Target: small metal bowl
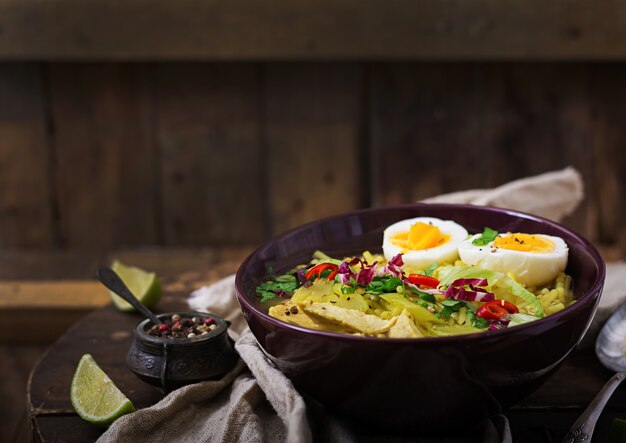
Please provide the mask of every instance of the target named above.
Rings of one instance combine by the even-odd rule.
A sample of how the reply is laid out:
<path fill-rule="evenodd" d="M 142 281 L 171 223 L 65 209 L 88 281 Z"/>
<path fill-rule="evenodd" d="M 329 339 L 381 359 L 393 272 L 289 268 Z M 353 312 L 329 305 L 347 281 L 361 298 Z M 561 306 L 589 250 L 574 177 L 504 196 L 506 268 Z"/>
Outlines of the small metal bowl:
<path fill-rule="evenodd" d="M 176 313 L 183 318 L 201 317 L 214 319 L 217 327 L 207 334 L 189 338 L 165 338 L 149 335 L 148 331 L 154 324 L 148 319 L 141 321 L 134 330 L 134 339 L 127 355 L 127 363 L 130 369 L 143 381 L 162 388 L 166 391 L 170 391 L 179 387 L 205 380 L 217 379 L 230 370 L 236 364 L 238 357 L 233 345 L 234 341 L 226 334 L 230 323 L 216 315 L 197 312 L 178 312 L 157 315 L 161 319 L 167 319 Z"/>

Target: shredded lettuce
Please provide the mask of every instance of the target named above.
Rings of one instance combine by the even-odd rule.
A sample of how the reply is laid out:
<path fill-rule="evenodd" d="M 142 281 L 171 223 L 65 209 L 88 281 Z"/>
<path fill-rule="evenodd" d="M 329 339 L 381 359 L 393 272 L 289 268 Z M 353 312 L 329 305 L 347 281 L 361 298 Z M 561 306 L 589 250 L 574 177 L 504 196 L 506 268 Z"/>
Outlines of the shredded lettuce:
<path fill-rule="evenodd" d="M 530 315 L 540 318 L 544 316 L 544 311 L 536 296 L 519 283 L 502 273 L 470 266 L 447 266 L 439 269 L 437 274 L 442 285 L 447 286 L 459 279 L 470 278 L 486 278 L 496 298 L 505 300 L 515 304 L 518 308 L 523 309 Z"/>
<path fill-rule="evenodd" d="M 539 319 L 540 318 L 534 316 L 519 313 L 515 314 L 511 314 L 506 317 L 510 320 L 508 327 L 518 326 L 519 325 L 534 321 Z"/>

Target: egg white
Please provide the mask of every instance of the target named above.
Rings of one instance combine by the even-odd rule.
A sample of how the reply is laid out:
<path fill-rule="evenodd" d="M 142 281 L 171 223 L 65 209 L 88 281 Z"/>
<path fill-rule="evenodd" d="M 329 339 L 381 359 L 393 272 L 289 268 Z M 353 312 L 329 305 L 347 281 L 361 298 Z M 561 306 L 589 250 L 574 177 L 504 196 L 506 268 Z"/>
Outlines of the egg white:
<path fill-rule="evenodd" d="M 568 248 L 564 240 L 558 237 L 540 234 L 532 234 L 538 237 L 548 240 L 554 245 L 553 251 L 545 253 L 520 251 L 498 248 L 493 246 L 493 241 L 484 246 L 473 245 L 472 241 L 482 235 L 477 234 L 470 237 L 459 245 L 458 251 L 461 259 L 464 263 L 481 268 L 506 273 L 512 273 L 519 282 L 529 286 L 539 286 L 547 284 L 554 280 L 560 272 L 564 271 L 567 265 L 568 255 Z M 511 235 L 508 233 L 501 236 Z"/>
<path fill-rule="evenodd" d="M 385 229 L 383 237 L 383 252 L 386 259 L 389 260 L 398 254 L 403 253 L 403 261 L 406 266 L 413 270 L 420 270 L 426 268 L 434 262 L 441 263 L 452 262 L 458 258 L 458 246 L 469 235 L 466 229 L 453 221 L 443 220 L 437 218 L 425 217 L 418 217 L 416 218 L 403 220 L 393 224 Z M 440 230 L 443 235 L 449 235 L 448 241 L 443 244 L 432 248 L 420 250 L 408 250 L 404 253 L 402 248 L 391 243 L 391 237 L 400 232 L 408 232 L 413 224 L 419 222 L 435 225 Z"/>

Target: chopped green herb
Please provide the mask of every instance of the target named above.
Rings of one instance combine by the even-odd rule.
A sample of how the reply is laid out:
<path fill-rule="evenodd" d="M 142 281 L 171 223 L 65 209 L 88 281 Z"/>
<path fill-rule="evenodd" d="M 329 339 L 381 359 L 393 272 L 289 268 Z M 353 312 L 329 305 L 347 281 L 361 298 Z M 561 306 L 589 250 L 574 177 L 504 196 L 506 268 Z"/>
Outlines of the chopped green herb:
<path fill-rule="evenodd" d="M 420 293 L 419 295 L 420 299 L 426 301 L 426 302 L 435 303 L 436 301 L 436 300 L 433 294 L 425 293 Z"/>
<path fill-rule="evenodd" d="M 343 294 L 353 294 L 355 291 L 356 290 L 352 287 L 348 285 L 343 285 L 341 288 L 342 295 Z"/>
<path fill-rule="evenodd" d="M 322 271 L 320 275 L 320 278 L 327 278 L 333 271 L 331 269 L 327 269 L 323 271 Z"/>
<path fill-rule="evenodd" d="M 489 322 L 486 319 L 476 316 L 475 312 L 468 307 L 466 316 L 467 315 L 469 321 L 470 321 L 471 325 L 477 328 L 486 328 L 489 326 Z"/>
<path fill-rule="evenodd" d="M 378 295 L 384 293 L 391 293 L 396 292 L 396 288 L 399 286 L 404 286 L 403 282 L 400 278 L 391 276 L 384 276 L 380 277 L 374 277 L 371 283 L 366 286 L 366 293 L 371 294 Z"/>
<path fill-rule="evenodd" d="M 418 299 L 411 299 L 411 301 L 415 304 L 419 305 L 427 309 L 432 306 L 430 304 L 425 301 Z"/>
<path fill-rule="evenodd" d="M 344 294 L 354 294 L 354 291 L 356 291 L 356 280 L 354 280 L 354 277 L 350 277 L 350 282 L 346 283 L 344 283 L 341 287 L 341 293 Z"/>
<path fill-rule="evenodd" d="M 286 274 L 279 276 L 272 276 L 272 280 L 267 281 L 257 286 L 256 293 L 261 296 L 261 302 L 265 302 L 274 298 L 282 292 L 292 294 L 299 286 L 297 278 L 294 275 Z"/>
<path fill-rule="evenodd" d="M 452 300 L 445 300 L 440 303 L 444 306 L 439 315 L 445 318 L 449 318 L 453 312 L 458 312 L 462 307 L 466 307 L 468 305 L 464 301 Z"/>
<path fill-rule="evenodd" d="M 350 279 L 349 283 L 342 285 L 341 290 L 342 294 L 351 294 L 355 292 L 356 290 L 356 281 L 354 277 L 350 277 Z"/>
<path fill-rule="evenodd" d="M 493 241 L 498 235 L 498 231 L 492 229 L 488 227 L 485 227 L 483 232 L 481 236 L 476 238 L 471 243 L 476 246 L 484 246 Z"/>
<path fill-rule="evenodd" d="M 410 286 L 404 288 L 408 288 L 409 292 L 410 292 L 415 295 L 418 295 L 420 299 L 421 299 L 427 302 L 434 303 L 436 302 L 434 295 L 429 293 L 423 292 L 417 289 Z"/>
<path fill-rule="evenodd" d="M 434 262 L 426 268 L 421 271 L 420 274 L 427 276 L 432 276 L 433 272 L 437 269 L 438 265 L 438 263 L 436 262 Z"/>
<path fill-rule="evenodd" d="M 449 318 L 453 312 L 459 312 L 462 307 L 466 307 L 466 315 L 470 323 L 473 327 L 480 328 L 486 328 L 489 326 L 489 322 L 483 318 L 477 317 L 471 305 L 464 301 L 456 300 L 445 300 L 440 303 L 445 307 L 440 311 L 440 317 Z"/>

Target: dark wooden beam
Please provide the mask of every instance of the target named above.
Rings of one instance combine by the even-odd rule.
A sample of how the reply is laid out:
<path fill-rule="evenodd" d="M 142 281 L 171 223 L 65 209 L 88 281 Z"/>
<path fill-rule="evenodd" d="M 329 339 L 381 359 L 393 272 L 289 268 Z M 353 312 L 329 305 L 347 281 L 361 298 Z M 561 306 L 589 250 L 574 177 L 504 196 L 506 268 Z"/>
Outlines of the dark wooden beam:
<path fill-rule="evenodd" d="M 418 59 L 458 60 L 465 59 L 616 60 L 626 57 L 626 4 L 618 0 L 544 2 L 540 0 L 517 1 L 505 0 L 429 1 L 419 0 L 293 0 L 289 1 L 261 0 L 124 0 L 52 0 L 44 2 L 33 0 L 0 0 L 0 59 L 9 60 L 91 60 L 95 59 L 130 60 L 227 60 Z"/>

